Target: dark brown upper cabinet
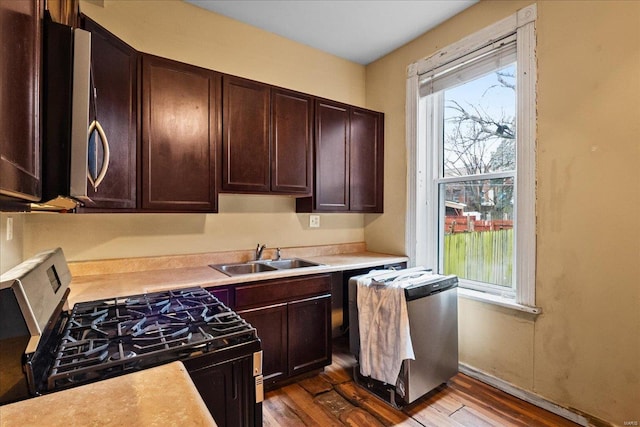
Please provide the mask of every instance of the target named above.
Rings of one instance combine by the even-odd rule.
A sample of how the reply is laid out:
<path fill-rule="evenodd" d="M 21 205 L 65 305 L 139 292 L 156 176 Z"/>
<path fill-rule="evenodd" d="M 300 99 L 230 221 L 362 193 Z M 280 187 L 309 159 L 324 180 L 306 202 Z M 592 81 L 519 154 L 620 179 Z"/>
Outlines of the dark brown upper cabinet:
<path fill-rule="evenodd" d="M 382 212 L 383 152 L 383 115 L 378 113 L 249 80 L 138 52 L 84 15 L 80 26 L 92 33 L 92 94 L 90 104 L 90 122 L 99 122 L 109 144 L 110 160 L 105 177 L 97 191 L 88 184 L 88 200 L 80 211 L 217 212 L 217 192 L 295 195 L 298 212 Z M 72 81 L 66 79 L 60 84 L 43 83 L 43 64 L 60 63 L 59 46 L 46 49 L 43 26 L 44 1 L 0 2 L 0 34 L 5 42 L 0 64 L 4 74 L 0 84 L 0 209 L 26 209 L 30 201 L 39 201 L 43 195 L 54 197 L 69 190 L 68 140 L 55 158 L 43 154 L 44 126 L 47 131 L 56 123 L 65 128 L 72 102 L 70 96 L 65 97 L 65 111 L 46 92 L 53 87 L 68 96 L 71 91 Z M 103 163 L 104 151 L 98 147 L 91 157 L 96 165 Z M 71 49 L 67 45 L 65 52 L 72 59 Z M 44 140 L 44 148 L 51 146 Z"/>
<path fill-rule="evenodd" d="M 315 209 L 330 211 L 349 211 L 349 205 L 349 110 L 347 106 L 317 101 L 316 108 L 315 163 Z"/>
<path fill-rule="evenodd" d="M 350 108 L 350 136 L 349 165 L 350 189 L 349 198 L 351 211 L 360 212 L 383 213 L 383 200 L 384 148 L 383 139 L 384 131 L 383 127 L 384 117 L 382 113 L 355 108 Z"/>
<path fill-rule="evenodd" d="M 2 53 L 0 57 L 0 68 L 2 75 L 0 82 L 0 182 L 0 202 L 6 198 L 33 201 L 39 201 L 41 197 L 41 109 L 40 105 L 42 58 L 42 37 L 44 1 L 0 1 L 0 38 L 2 42 Z"/>
<path fill-rule="evenodd" d="M 310 96 L 282 89 L 271 88 L 271 192 L 303 195 L 312 193 L 312 145 L 313 101 Z"/>
<path fill-rule="evenodd" d="M 143 210 L 185 212 L 217 212 L 217 145 L 219 134 L 221 77 L 219 73 L 171 60 L 145 54 L 142 58 L 142 160 L 141 177 Z"/>
<path fill-rule="evenodd" d="M 296 208 L 298 212 L 360 212 L 381 213 L 383 209 L 383 132 L 384 114 L 325 100 L 316 100 L 315 121 L 315 177 L 313 197 L 297 199 Z"/>
<path fill-rule="evenodd" d="M 310 194 L 312 157 L 311 148 L 313 108 L 312 98 L 304 94 L 277 88 L 250 80 L 225 75 L 223 79 L 223 133 L 222 190 L 228 192 L 255 193 Z"/>
<path fill-rule="evenodd" d="M 138 81 L 139 53 L 128 45 L 90 19 L 83 16 L 81 22 L 83 29 L 91 32 L 91 56 L 92 78 L 91 85 L 94 90 L 90 96 L 89 108 L 90 112 L 89 118 L 90 124 L 94 119 L 100 124 L 108 141 L 110 154 L 107 172 L 103 181 L 96 191 L 90 183 L 87 184 L 88 196 L 92 202 L 85 202 L 86 207 L 97 208 L 136 208 L 137 198 L 137 149 L 139 136 L 137 120 L 138 114 Z M 97 169 L 103 162 L 104 150 L 99 146 L 89 153 L 94 156 L 93 161 Z"/>
<path fill-rule="evenodd" d="M 225 75 L 223 79 L 223 132 L 222 191 L 261 193 L 268 192 L 270 188 L 270 171 L 269 167 L 270 143 L 269 135 L 270 97 L 270 87 L 267 85 L 231 76 Z"/>

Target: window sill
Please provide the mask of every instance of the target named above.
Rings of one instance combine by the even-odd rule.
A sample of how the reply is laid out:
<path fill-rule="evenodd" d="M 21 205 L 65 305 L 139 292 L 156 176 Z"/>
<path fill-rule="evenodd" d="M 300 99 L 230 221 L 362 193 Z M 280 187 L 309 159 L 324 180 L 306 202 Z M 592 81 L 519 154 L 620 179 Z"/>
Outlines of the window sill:
<path fill-rule="evenodd" d="M 543 313 L 541 307 L 529 306 L 517 303 L 512 299 L 464 288 L 458 288 L 458 295 L 468 299 L 496 305 L 507 308 L 536 315 Z"/>

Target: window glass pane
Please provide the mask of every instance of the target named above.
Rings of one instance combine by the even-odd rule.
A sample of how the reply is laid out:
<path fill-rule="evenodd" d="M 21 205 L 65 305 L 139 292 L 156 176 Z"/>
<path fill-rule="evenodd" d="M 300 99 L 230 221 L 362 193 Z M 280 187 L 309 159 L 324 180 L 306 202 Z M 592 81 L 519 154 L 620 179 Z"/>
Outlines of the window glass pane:
<path fill-rule="evenodd" d="M 516 63 L 444 91 L 443 156 L 443 169 L 445 177 L 459 176 L 515 170 L 516 97 Z"/>
<path fill-rule="evenodd" d="M 441 209 L 445 214 L 441 234 L 444 238 L 442 255 L 445 274 L 454 274 L 461 278 L 508 287 L 512 287 L 513 281 L 514 243 L 513 220 L 514 194 L 514 177 L 486 180 L 469 180 L 463 182 L 440 184 Z"/>

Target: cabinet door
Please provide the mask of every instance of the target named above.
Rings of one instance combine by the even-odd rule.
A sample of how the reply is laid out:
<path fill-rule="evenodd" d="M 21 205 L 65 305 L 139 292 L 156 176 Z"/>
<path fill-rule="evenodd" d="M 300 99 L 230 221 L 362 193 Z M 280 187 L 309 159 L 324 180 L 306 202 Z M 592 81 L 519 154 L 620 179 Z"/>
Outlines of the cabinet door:
<path fill-rule="evenodd" d="M 83 27 L 92 33 L 91 41 L 92 55 L 91 59 L 93 83 L 96 95 L 95 100 L 90 98 L 90 121 L 96 118 L 103 128 L 109 144 L 110 158 L 107 175 L 97 191 L 88 183 L 88 196 L 96 204 L 87 204 L 88 207 L 117 208 L 136 208 L 136 157 L 138 136 L 137 131 L 137 84 L 138 52 L 88 18 L 83 18 Z M 100 145 L 96 150 L 95 162 L 98 166 L 102 164 L 103 151 Z"/>
<path fill-rule="evenodd" d="M 142 209 L 165 211 L 198 211 L 213 212 L 217 211 L 216 174 L 216 141 L 217 137 L 220 75 L 212 71 L 150 55 L 143 55 L 142 93 Z"/>
<path fill-rule="evenodd" d="M 269 122 L 270 112 L 270 89 L 267 85 L 235 77 L 225 75 L 223 79 L 223 133 L 222 190 L 229 191 L 261 193 L 270 191 L 270 172 L 269 168 L 270 160 Z"/>
<path fill-rule="evenodd" d="M 311 194 L 312 188 L 312 144 L 313 103 L 311 97 L 301 94 L 281 89 L 272 89 L 271 98 L 271 191 L 280 193 Z"/>
<path fill-rule="evenodd" d="M 243 311 L 238 311 L 238 314 L 255 328 L 261 341 L 263 356 L 263 373 L 265 386 L 268 386 L 287 376 L 288 371 L 287 366 L 287 305 L 284 303 L 261 308 Z"/>
<path fill-rule="evenodd" d="M 350 116 L 350 156 L 349 160 L 350 180 L 350 211 L 361 212 L 383 212 L 383 146 L 382 142 L 383 136 L 383 117 L 381 113 L 352 108 Z"/>
<path fill-rule="evenodd" d="M 218 426 L 236 427 L 241 426 L 253 426 L 254 406 L 252 399 L 256 399 L 251 389 L 255 383 L 242 380 L 251 376 L 252 368 L 252 359 L 244 358 L 191 371 L 189 360 L 183 361 L 192 380 L 201 397 Z"/>
<path fill-rule="evenodd" d="M 41 180 L 40 89 L 43 1 L 0 1 L 0 40 L 2 40 L 2 52 L 0 59 L 0 196 L 8 196 L 33 201 L 39 201 L 41 197 Z"/>
<path fill-rule="evenodd" d="M 289 369 L 289 374 L 294 375 L 306 371 L 323 367 L 331 363 L 331 295 L 321 296 L 289 303 L 288 308 L 288 329 L 289 345 L 288 349 Z"/>
<path fill-rule="evenodd" d="M 315 151 L 315 183 L 314 208 L 318 211 L 345 211 L 349 209 L 349 112 L 348 107 L 333 103 L 322 101 L 317 101 L 316 108 Z"/>

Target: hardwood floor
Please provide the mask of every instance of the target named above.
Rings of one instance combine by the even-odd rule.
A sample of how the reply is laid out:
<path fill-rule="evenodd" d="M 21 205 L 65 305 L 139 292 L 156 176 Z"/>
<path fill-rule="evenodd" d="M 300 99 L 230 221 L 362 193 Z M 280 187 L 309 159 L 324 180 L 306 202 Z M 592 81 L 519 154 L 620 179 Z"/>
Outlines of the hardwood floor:
<path fill-rule="evenodd" d="M 320 374 L 266 393 L 263 405 L 264 427 L 277 426 L 404 426 L 411 427 L 432 426 L 436 427 L 449 426 L 481 427 L 490 426 L 546 426 L 553 427 L 578 425 L 462 374 L 456 375 L 447 385 L 443 385 L 402 410 L 397 410 L 355 384 L 352 377 L 352 368 L 356 361 L 348 352 L 344 342 L 338 340 L 334 345 L 333 363 Z"/>

